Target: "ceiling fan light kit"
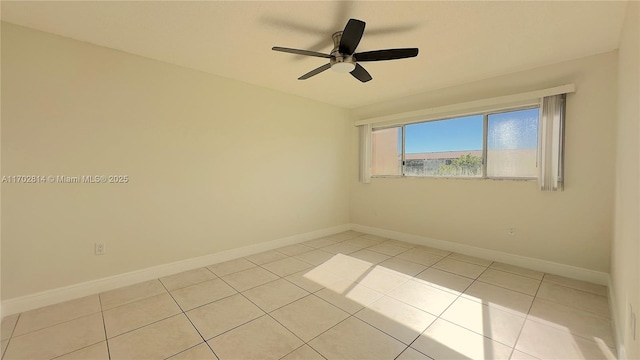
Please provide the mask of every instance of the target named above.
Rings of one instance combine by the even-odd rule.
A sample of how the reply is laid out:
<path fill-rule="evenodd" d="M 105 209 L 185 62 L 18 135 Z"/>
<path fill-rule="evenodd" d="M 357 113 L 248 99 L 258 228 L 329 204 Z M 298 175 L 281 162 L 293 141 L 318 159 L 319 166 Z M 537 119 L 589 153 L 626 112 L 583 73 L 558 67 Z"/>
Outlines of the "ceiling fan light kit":
<path fill-rule="evenodd" d="M 418 48 L 389 49 L 372 51 L 360 53 L 354 53 L 364 33 L 365 22 L 355 19 L 350 19 L 345 27 L 343 31 L 336 32 L 332 36 L 334 47 L 330 54 L 325 54 L 312 51 L 295 49 L 280 47 L 273 47 L 272 50 L 307 56 L 320 57 L 329 59 L 329 63 L 315 69 L 301 76 L 298 80 L 305 80 L 322 72 L 329 69 L 339 73 L 349 73 L 354 77 L 364 83 L 372 80 L 371 75 L 357 62 L 394 60 L 418 56 Z"/>

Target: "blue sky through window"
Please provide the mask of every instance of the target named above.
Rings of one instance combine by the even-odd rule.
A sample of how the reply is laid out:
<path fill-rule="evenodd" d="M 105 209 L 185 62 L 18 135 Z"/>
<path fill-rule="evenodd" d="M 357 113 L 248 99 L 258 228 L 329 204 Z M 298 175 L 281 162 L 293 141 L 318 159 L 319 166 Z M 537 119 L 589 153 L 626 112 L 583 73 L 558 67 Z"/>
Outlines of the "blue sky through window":
<path fill-rule="evenodd" d="M 407 153 L 439 152 L 448 151 L 482 150 L 483 136 L 483 114 L 471 116 L 406 125 L 405 145 Z M 537 147 L 539 109 L 535 108 L 494 114 L 490 114 L 488 118 L 489 125 L 487 143 L 489 149 L 520 149 Z M 399 144 L 401 144 L 401 132 L 399 132 Z"/>
<path fill-rule="evenodd" d="M 447 151 L 481 150 L 483 141 L 483 115 L 475 115 L 466 117 L 420 123 L 416 124 L 406 125 L 406 132 L 405 139 L 406 153 L 438 152 Z"/>

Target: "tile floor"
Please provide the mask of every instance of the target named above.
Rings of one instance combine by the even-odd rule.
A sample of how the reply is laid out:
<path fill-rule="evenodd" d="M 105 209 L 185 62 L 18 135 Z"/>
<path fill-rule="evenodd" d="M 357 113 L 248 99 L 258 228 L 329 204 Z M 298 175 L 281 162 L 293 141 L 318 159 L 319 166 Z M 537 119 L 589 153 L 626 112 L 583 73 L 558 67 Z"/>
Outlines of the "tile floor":
<path fill-rule="evenodd" d="M 1 340 L 3 359 L 346 359 L 615 359 L 615 353 L 608 307 L 606 287 L 431 248 L 350 231 L 222 263 L 7 317 L 2 321 Z"/>

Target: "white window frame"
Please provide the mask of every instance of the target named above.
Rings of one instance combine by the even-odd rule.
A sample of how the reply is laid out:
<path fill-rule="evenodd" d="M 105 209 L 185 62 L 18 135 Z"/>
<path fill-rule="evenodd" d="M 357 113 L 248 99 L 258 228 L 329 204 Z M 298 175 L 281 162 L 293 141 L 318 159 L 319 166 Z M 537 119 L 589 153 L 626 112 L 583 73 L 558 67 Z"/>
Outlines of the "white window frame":
<path fill-rule="evenodd" d="M 486 164 L 488 120 L 489 114 L 511 111 L 522 110 L 528 108 L 538 107 L 542 115 L 542 98 L 550 96 L 573 93 L 576 91 L 574 83 L 560 86 L 528 92 L 455 104 L 385 116 L 359 120 L 355 122 L 356 126 L 368 126 L 368 143 L 371 144 L 370 137 L 373 130 L 377 129 L 403 126 L 402 153 L 403 169 L 401 175 L 371 175 L 371 156 L 361 156 L 361 161 L 365 158 L 365 163 L 361 163 L 361 175 L 363 175 L 362 169 L 368 169 L 364 177 L 366 180 L 361 176 L 361 181 L 366 183 L 372 177 L 381 178 L 388 177 L 397 178 L 404 177 L 405 146 L 404 141 L 406 134 L 404 126 L 410 124 L 441 120 L 483 114 L 483 160 L 482 177 L 454 177 L 420 176 L 426 178 L 434 178 L 445 179 L 449 178 L 460 179 L 532 180 L 539 178 L 520 177 L 516 178 L 504 177 L 486 177 Z M 361 147 L 361 151 L 371 151 L 370 145 L 368 150 Z M 538 148 L 542 139 L 538 138 Z"/>
<path fill-rule="evenodd" d="M 541 104 L 539 103 L 526 106 L 520 106 L 512 108 L 504 108 L 494 111 L 489 111 L 439 119 L 433 119 L 425 121 L 414 121 L 396 125 L 390 125 L 379 127 L 371 127 L 371 131 L 400 127 L 402 132 L 402 141 L 401 146 L 402 150 L 401 157 L 401 175 L 375 175 L 371 173 L 371 178 L 399 178 L 403 177 L 418 178 L 458 179 L 484 179 L 507 180 L 514 180 L 533 181 L 537 180 L 537 176 L 529 177 L 509 177 L 487 176 L 487 161 L 488 151 L 487 147 L 488 125 L 488 117 L 491 115 L 523 110 L 536 109 L 541 110 Z M 482 116 L 483 118 L 482 161 L 481 176 L 443 176 L 429 175 L 421 176 L 405 175 L 405 169 L 406 153 L 405 148 L 406 126 L 411 125 L 431 122 L 453 120 L 468 116 Z"/>

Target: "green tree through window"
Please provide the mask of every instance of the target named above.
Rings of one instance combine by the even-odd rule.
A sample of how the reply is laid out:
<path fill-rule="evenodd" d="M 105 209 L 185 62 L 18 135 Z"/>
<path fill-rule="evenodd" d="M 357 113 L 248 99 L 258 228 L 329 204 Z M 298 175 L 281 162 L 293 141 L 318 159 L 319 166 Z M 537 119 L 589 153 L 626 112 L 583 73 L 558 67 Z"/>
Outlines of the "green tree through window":
<path fill-rule="evenodd" d="M 463 155 L 459 158 L 451 160 L 451 164 L 446 165 L 442 165 L 438 168 L 437 173 L 438 176 L 476 176 L 481 174 L 482 168 L 482 158 L 480 157 L 469 154 Z"/>

